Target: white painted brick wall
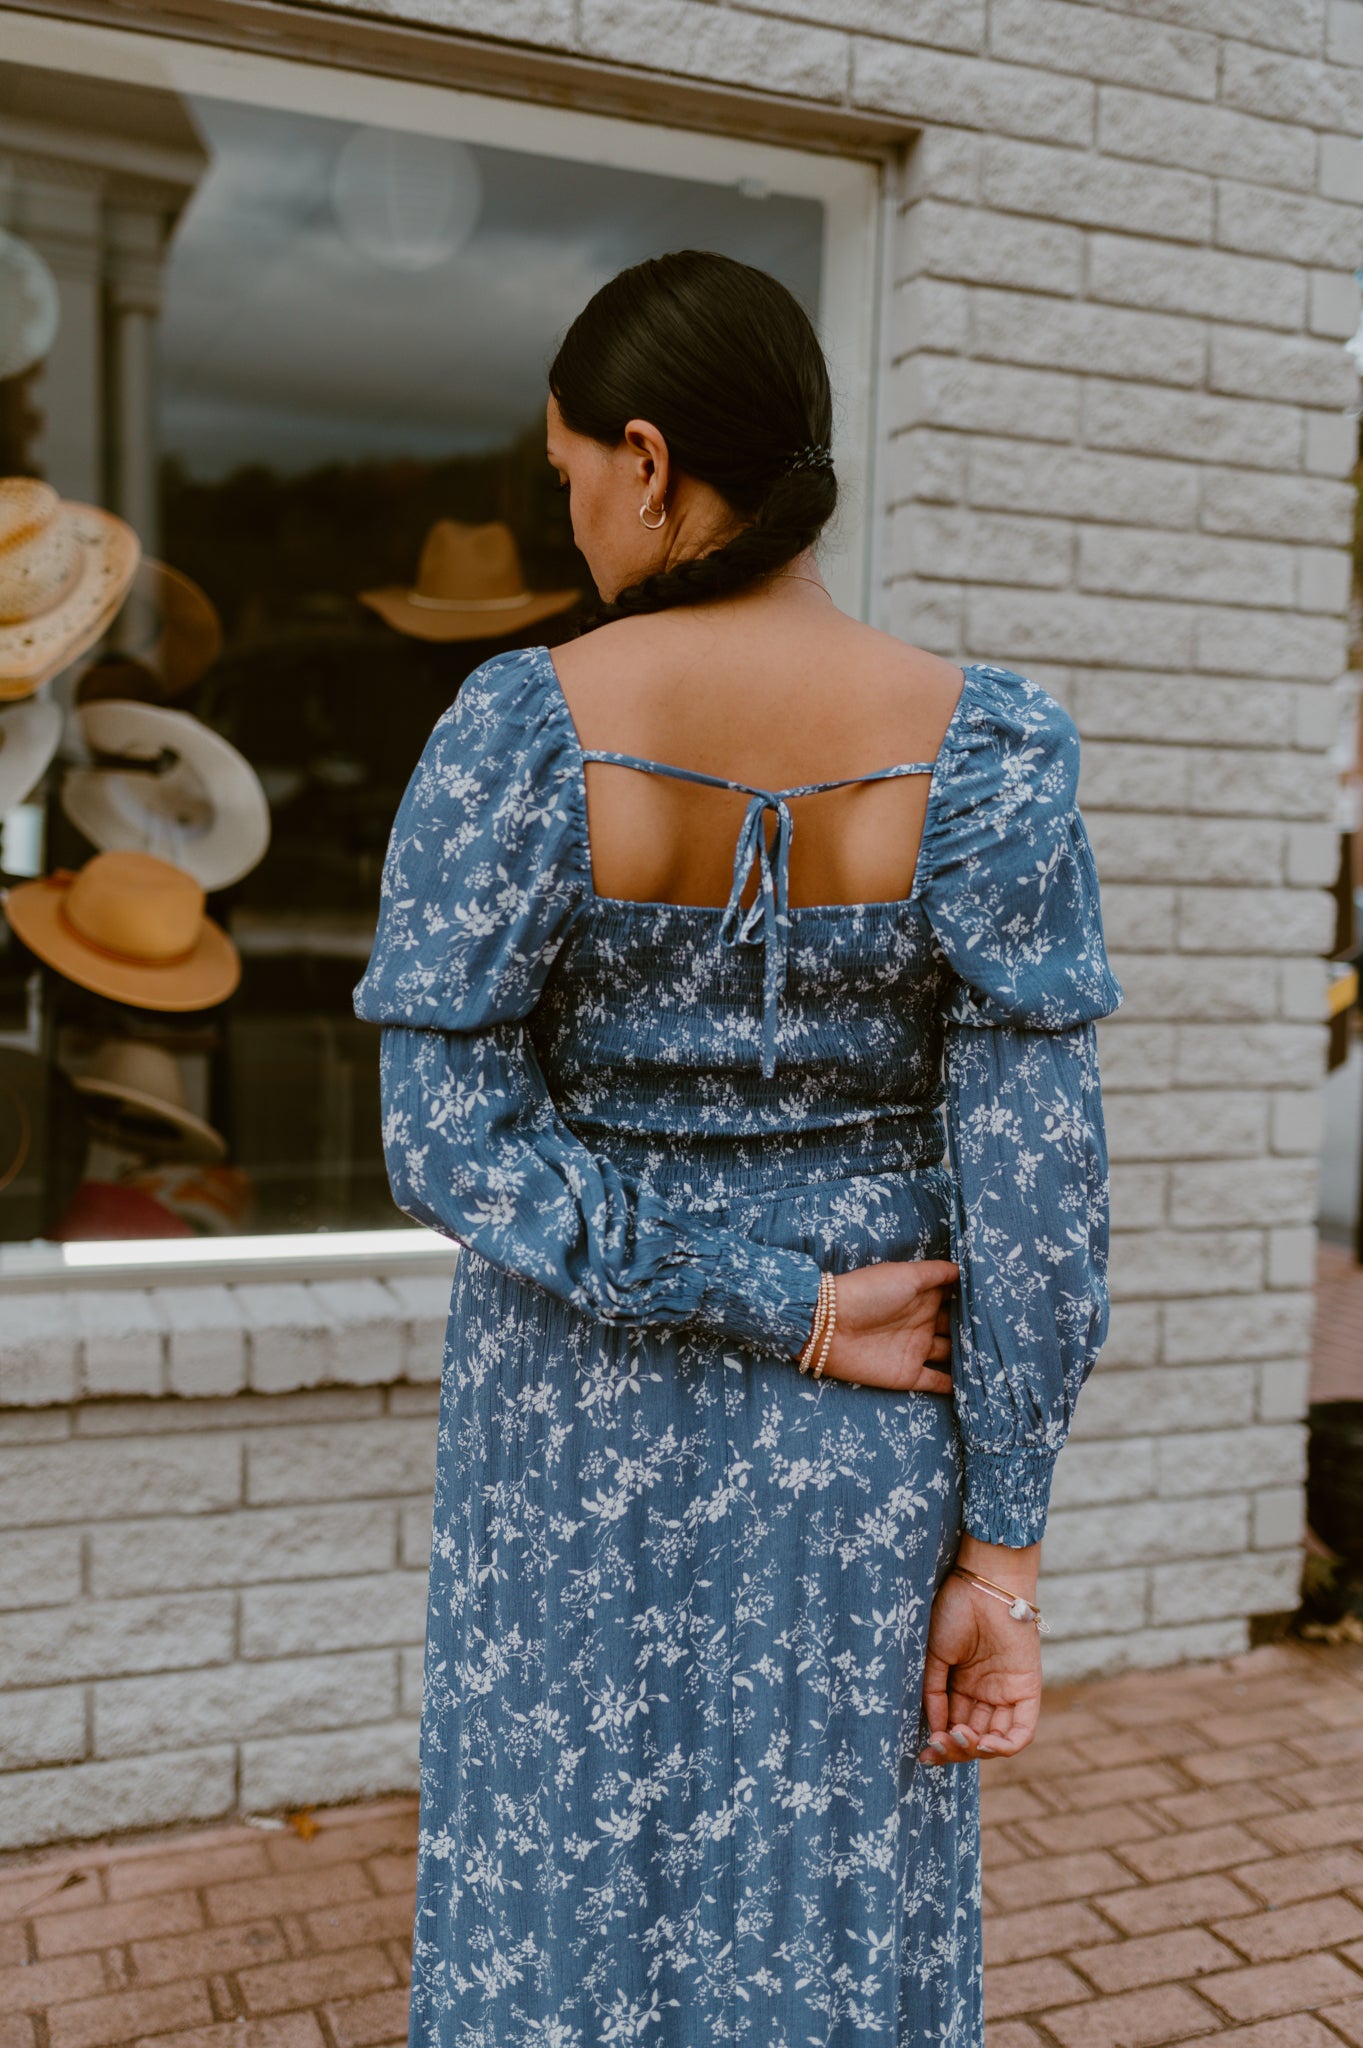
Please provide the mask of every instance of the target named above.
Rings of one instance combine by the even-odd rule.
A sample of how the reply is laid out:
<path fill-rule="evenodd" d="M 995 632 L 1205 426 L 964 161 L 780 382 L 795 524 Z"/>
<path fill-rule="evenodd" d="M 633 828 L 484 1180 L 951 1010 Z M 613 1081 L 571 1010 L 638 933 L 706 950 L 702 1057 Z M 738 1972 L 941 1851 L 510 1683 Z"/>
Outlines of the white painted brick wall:
<path fill-rule="evenodd" d="M 1239 1650 L 1252 1615 L 1292 1606 L 1296 1580 L 1324 987 L 1321 962 L 1336 851 L 1324 763 L 1344 645 L 1357 385 L 1341 343 L 1354 330 L 1363 223 L 1363 4 L 1358 0 L 385 0 L 384 15 L 655 73 L 666 119 L 669 75 L 899 118 L 922 129 L 900 170 L 886 319 L 881 622 L 948 655 L 1025 666 L 1072 707 L 1087 742 L 1083 786 L 1126 1009 L 1101 1031 L 1114 1160 L 1114 1308 L 1110 1342 L 1059 1470 L 1047 1564 L 1053 1677 Z M 14 1610 L 0 1698 L 0 1844 L 410 1783 L 420 1679 L 420 1598 L 444 1282 L 411 1279 L 171 1288 L 73 1304 L 40 1294 L 4 1303 L 0 1393 L 0 1595 Z M 333 1682 L 360 1716 L 337 1726 Z"/>
<path fill-rule="evenodd" d="M 0 1432 L 0 1851 L 100 1831 L 409 1788 L 413 1786 L 437 1389 L 402 1383 L 220 1398 L 121 1398 L 0 1415 L 0 1421 L 38 1426 Z M 81 1320 L 94 1324 L 111 1295 L 84 1297 Z M 309 1360 L 286 1345 L 280 1353 L 306 1372 Z"/>

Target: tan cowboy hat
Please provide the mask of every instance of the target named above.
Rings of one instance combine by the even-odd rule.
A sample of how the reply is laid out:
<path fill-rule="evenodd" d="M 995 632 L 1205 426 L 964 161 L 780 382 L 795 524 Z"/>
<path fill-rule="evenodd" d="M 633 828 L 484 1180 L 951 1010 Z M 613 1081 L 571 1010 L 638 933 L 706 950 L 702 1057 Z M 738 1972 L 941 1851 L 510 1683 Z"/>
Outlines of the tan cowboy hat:
<path fill-rule="evenodd" d="M 221 619 L 211 599 L 194 581 L 163 562 L 143 557 L 112 632 L 117 645 L 89 664 L 77 683 L 74 695 L 78 704 L 114 699 L 162 704 L 183 694 L 210 669 L 223 649 Z"/>
<path fill-rule="evenodd" d="M 74 722 L 95 759 L 94 765 L 73 767 L 64 778 L 60 799 L 66 815 L 95 847 L 151 852 L 190 873 L 206 891 L 226 888 L 256 868 L 269 847 L 271 824 L 269 805 L 259 778 L 247 759 L 216 732 L 186 713 L 138 702 L 97 701 L 78 708 Z"/>
<path fill-rule="evenodd" d="M 433 524 L 423 544 L 415 589 L 392 586 L 360 593 L 360 599 L 398 631 L 426 641 L 444 642 L 500 637 L 570 608 L 582 596 L 579 590 L 528 591 L 512 529 L 500 522 L 472 525 L 446 519 Z"/>
<path fill-rule="evenodd" d="M 23 698 L 65 667 L 104 632 L 121 603 L 138 565 L 140 545 L 130 526 L 99 508 L 64 502 L 50 486 L 33 478 L 0 478 L 0 698 Z"/>
<path fill-rule="evenodd" d="M 86 1072 L 73 1076 L 75 1086 L 85 1098 L 87 1122 L 95 1135 L 118 1148 L 163 1160 L 214 1162 L 224 1159 L 227 1147 L 222 1135 L 188 1109 L 179 1066 L 173 1055 L 162 1047 L 134 1039 L 110 1039 L 102 1045 Z"/>
<path fill-rule="evenodd" d="M 233 992 L 240 978 L 240 960 L 228 935 L 205 915 L 203 889 L 185 871 L 146 853 L 110 850 L 95 855 L 77 874 L 63 871 L 9 888 L 4 907 L 11 928 L 29 949 L 72 982 L 119 1002 L 159 1011 L 196 1011 L 221 1003 Z"/>

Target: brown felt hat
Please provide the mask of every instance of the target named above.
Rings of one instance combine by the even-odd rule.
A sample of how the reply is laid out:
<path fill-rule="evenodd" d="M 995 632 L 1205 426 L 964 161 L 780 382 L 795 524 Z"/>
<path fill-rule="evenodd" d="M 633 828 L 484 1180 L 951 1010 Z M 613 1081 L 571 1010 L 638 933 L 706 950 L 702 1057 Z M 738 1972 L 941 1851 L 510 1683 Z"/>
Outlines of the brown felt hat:
<path fill-rule="evenodd" d="M 9 888 L 4 909 L 13 932 L 43 961 L 79 985 L 118 1002 L 149 1009 L 176 1012 L 196 1011 L 221 1003 L 233 992 L 240 978 L 240 960 L 229 936 L 205 914 L 204 890 L 188 873 L 154 856 L 136 851 L 107 851 L 95 855 L 79 872 L 62 871 Z"/>
<path fill-rule="evenodd" d="M 390 586 L 360 593 L 360 599 L 400 632 L 427 641 L 442 642 L 501 637 L 571 608 L 582 594 L 579 589 L 532 592 L 527 588 L 516 541 L 511 529 L 500 521 L 475 526 L 448 519 L 436 522 L 425 537 L 415 587 Z"/>

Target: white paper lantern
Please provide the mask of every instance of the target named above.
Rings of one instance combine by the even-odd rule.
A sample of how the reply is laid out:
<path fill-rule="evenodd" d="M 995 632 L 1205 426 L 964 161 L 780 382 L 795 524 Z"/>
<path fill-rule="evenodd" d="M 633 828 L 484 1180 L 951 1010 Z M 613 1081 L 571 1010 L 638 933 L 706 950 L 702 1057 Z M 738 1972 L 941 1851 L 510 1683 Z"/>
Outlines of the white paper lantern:
<path fill-rule="evenodd" d="M 472 150 L 458 141 L 369 127 L 358 127 L 342 146 L 331 176 L 331 200 L 337 224 L 348 245 L 368 260 L 383 267 L 414 271 L 434 268 L 446 262 L 472 236 L 482 204 L 482 178 Z"/>
<path fill-rule="evenodd" d="M 48 354 L 57 334 L 60 320 L 60 299 L 57 283 L 47 263 L 28 243 L 0 229 L 0 380 L 16 376 L 32 368 Z"/>

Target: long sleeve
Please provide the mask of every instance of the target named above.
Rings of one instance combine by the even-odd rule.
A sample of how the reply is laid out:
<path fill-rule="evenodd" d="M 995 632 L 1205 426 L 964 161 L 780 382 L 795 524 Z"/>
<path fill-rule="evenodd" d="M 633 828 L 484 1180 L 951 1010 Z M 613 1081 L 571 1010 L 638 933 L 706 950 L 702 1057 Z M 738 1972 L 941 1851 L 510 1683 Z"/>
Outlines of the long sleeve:
<path fill-rule="evenodd" d="M 1122 1001 L 1104 948 L 1096 868 L 1077 802 L 1079 740 L 1069 716 L 1043 690 L 1007 670 L 981 669 L 954 725 L 936 776 L 924 838 L 924 903 L 954 977 L 946 1038 L 946 1121 L 954 1190 L 953 1253 L 962 1273 L 953 1321 L 953 1381 L 965 1449 L 967 1530 L 982 1540 L 1020 1547 L 1038 1540 L 1044 1530 L 1054 1464 L 1107 1331 L 1108 1169 L 1094 1023 Z"/>
<path fill-rule="evenodd" d="M 752 1349 L 796 1355 L 808 1335 L 817 1296 L 819 1266 L 806 1255 L 765 1246 L 663 1203 L 577 1139 L 557 1112 L 525 1026 L 574 916 L 591 895 L 580 759 L 562 696 L 547 688 L 534 649 L 495 658 L 474 672 L 432 735 L 398 812 L 386 861 L 379 928 L 368 969 L 355 994 L 356 1015 L 382 1026 L 383 1142 L 395 1200 L 407 1214 L 578 1308 L 605 1321 L 689 1327 Z"/>

